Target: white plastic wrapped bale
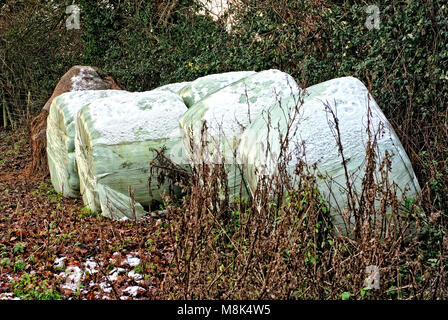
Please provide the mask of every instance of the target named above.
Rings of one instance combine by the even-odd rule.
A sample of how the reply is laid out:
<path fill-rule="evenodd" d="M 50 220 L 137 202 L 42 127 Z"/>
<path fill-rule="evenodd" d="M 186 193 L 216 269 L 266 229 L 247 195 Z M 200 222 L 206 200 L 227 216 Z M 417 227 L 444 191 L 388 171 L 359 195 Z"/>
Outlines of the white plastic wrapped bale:
<path fill-rule="evenodd" d="M 79 179 L 76 167 L 75 158 L 75 148 L 74 144 L 75 132 L 75 121 L 77 113 L 81 108 L 97 99 L 107 97 L 126 94 L 126 91 L 118 90 L 88 90 L 84 91 L 76 91 L 64 93 L 55 98 L 50 106 L 49 113 L 47 120 L 47 128 L 46 132 L 47 140 L 47 150 L 48 164 L 52 183 L 56 192 L 61 192 L 64 196 L 75 197 L 79 197 Z"/>
<path fill-rule="evenodd" d="M 354 189 L 360 194 L 362 174 L 365 167 L 366 147 L 368 140 L 367 122 L 370 117 L 370 130 L 371 134 L 380 133 L 377 141 L 379 161 L 384 158 L 386 150 L 392 155 L 389 181 L 395 183 L 399 188 L 399 194 L 414 199 L 421 190 L 408 157 L 393 129 L 363 83 L 351 76 L 332 80 L 307 88 L 304 97 L 303 105 L 299 106 L 299 115 L 290 128 L 289 145 L 288 154 L 296 154 L 296 145 L 304 146 L 304 155 L 300 154 L 289 163 L 288 168 L 291 175 L 299 157 L 311 167 L 315 163 L 321 176 L 318 181 L 319 190 L 329 203 L 333 213 L 339 212 L 336 208 L 343 209 L 348 207 L 345 188 L 346 184 L 344 169 L 334 134 L 329 124 L 329 120 L 333 121 L 332 116 L 325 109 L 324 103 L 334 111 L 337 116 L 340 130 L 340 138 L 349 173 L 352 177 Z M 268 131 L 268 118 L 267 114 L 255 120 L 246 130 L 241 138 L 238 154 L 245 166 L 245 176 L 253 193 L 262 177 L 266 178 L 275 174 L 280 152 L 280 133 L 286 136 L 287 118 L 294 113 L 295 105 L 294 98 L 287 98 L 281 107 L 277 106 L 269 111 L 270 126 L 275 128 Z M 335 214 L 336 223 L 344 228 L 343 221 L 339 215 Z M 370 105 L 371 117 L 367 116 Z M 270 150 L 265 152 L 269 142 Z M 378 131 L 382 124 L 382 131 Z"/>
<path fill-rule="evenodd" d="M 136 93 L 97 100 L 83 108 L 78 114 L 76 126 L 75 148 L 77 165 L 80 178 L 80 190 L 85 204 L 94 212 L 101 211 L 103 215 L 119 219 L 124 218 L 134 219 L 139 218 L 146 213 L 143 206 L 150 205 L 153 200 L 160 200 L 165 187 L 159 189 L 155 180 L 149 187 L 148 180 L 150 173 L 150 162 L 157 154 L 150 149 L 161 150 L 165 145 L 169 153 L 173 145 L 178 145 L 180 141 L 180 134 L 177 122 L 187 109 L 180 96 L 168 91 L 153 90 L 148 92 Z M 130 195 L 130 189 L 134 194 L 133 199 Z"/>
<path fill-rule="evenodd" d="M 188 85 L 183 88 L 179 93 L 184 100 L 185 104 L 190 107 L 205 97 L 213 93 L 230 84 L 238 81 L 251 75 L 255 73 L 254 71 L 236 71 L 234 72 L 229 72 L 225 73 L 208 75 L 197 79 L 193 81 Z"/>
<path fill-rule="evenodd" d="M 229 177 L 229 185 L 232 197 L 239 193 L 242 175 L 238 160 L 235 156 L 240 136 L 248 125 L 257 118 L 261 112 L 276 105 L 280 101 L 293 94 L 297 94 L 299 89 L 297 84 L 291 76 L 278 70 L 268 70 L 253 74 L 229 85 L 209 95 L 188 109 L 179 122 L 182 132 L 184 147 L 192 163 L 212 163 L 216 164 L 223 163 L 228 165 Z M 204 133 L 202 129 L 205 122 L 208 130 Z M 206 148 L 202 148 L 204 140 L 207 144 Z M 246 191 L 243 185 L 243 192 Z M 224 156 L 224 162 L 221 161 Z"/>

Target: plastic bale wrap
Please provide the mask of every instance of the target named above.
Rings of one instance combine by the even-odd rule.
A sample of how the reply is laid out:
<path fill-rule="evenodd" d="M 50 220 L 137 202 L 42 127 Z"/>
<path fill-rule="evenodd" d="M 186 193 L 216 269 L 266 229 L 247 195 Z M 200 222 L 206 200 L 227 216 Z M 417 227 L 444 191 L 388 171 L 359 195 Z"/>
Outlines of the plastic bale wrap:
<path fill-rule="evenodd" d="M 103 215 L 119 219 L 124 218 L 137 219 L 146 214 L 143 206 L 150 205 L 153 200 L 161 201 L 162 193 L 166 190 L 164 185 L 159 189 L 156 181 L 152 181 L 150 186 L 148 180 L 150 173 L 150 162 L 156 155 L 155 149 L 161 150 L 165 146 L 168 154 L 173 147 L 180 144 L 180 136 L 178 121 L 187 109 L 180 96 L 168 91 L 153 90 L 148 92 L 136 93 L 98 100 L 83 108 L 78 114 L 76 125 L 75 150 L 80 180 L 80 190 L 85 204 L 94 212 L 101 211 Z"/>
<path fill-rule="evenodd" d="M 193 81 L 188 85 L 183 88 L 179 93 L 184 100 L 185 104 L 190 107 L 205 97 L 219 90 L 224 87 L 240 80 L 254 74 L 254 71 L 236 71 L 234 72 L 230 72 L 218 74 L 214 74 L 202 77 L 197 79 Z"/>
<path fill-rule="evenodd" d="M 179 83 L 173 83 L 164 85 L 153 90 L 171 91 L 170 92 L 177 94 L 181 94 L 179 93 L 187 86 L 191 84 L 191 82 L 181 82 Z"/>
<path fill-rule="evenodd" d="M 77 113 L 81 108 L 97 99 L 107 97 L 126 94 L 126 91 L 118 90 L 88 90 L 86 91 L 75 91 L 62 94 L 55 98 L 50 106 L 47 122 L 46 137 L 47 135 L 47 150 L 48 164 L 52 183 L 56 192 L 61 192 L 64 196 L 75 197 L 79 197 L 79 180 L 75 160 L 75 148 L 74 144 L 75 134 L 75 121 Z"/>
<path fill-rule="evenodd" d="M 263 112 L 292 94 L 297 94 L 299 89 L 297 84 L 291 76 L 278 70 L 266 70 L 244 78 L 209 95 L 188 109 L 180 121 L 185 151 L 192 163 L 225 164 L 228 171 L 228 183 L 232 200 L 242 189 L 243 197 L 248 195 L 246 186 L 242 184 L 242 170 L 240 161 L 236 156 L 236 150 L 239 143 L 239 139 L 245 128 Z M 205 133 L 203 130 L 204 122 L 207 127 Z"/>
<path fill-rule="evenodd" d="M 299 116 L 291 123 L 288 154 L 295 155 L 288 165 L 288 172 L 292 175 L 298 158 L 307 163 L 310 168 L 316 163 L 319 191 L 330 204 L 336 224 L 344 228 L 343 220 L 337 213 L 347 207 L 346 184 L 344 170 L 335 137 L 335 130 L 330 127 L 330 123 L 333 119 L 324 105 L 330 107 L 337 116 L 340 130 L 340 138 L 349 173 L 354 190 L 359 194 L 362 189 L 362 180 L 366 162 L 366 147 L 368 140 L 368 126 L 372 135 L 379 133 L 377 144 L 379 161 L 383 160 L 386 151 L 392 156 L 389 182 L 398 185 L 398 194 L 410 198 L 416 197 L 421 190 L 408 157 L 393 129 L 363 83 L 351 76 L 332 80 L 307 88 L 302 105 L 298 104 Z M 248 127 L 242 136 L 237 154 L 245 165 L 244 175 L 253 193 L 260 179 L 268 178 L 275 174 L 280 152 L 280 132 L 285 137 L 289 115 L 293 115 L 298 97 L 289 97 L 282 105 L 269 110 L 269 116 L 259 117 Z M 302 151 L 298 152 L 297 146 L 301 146 Z M 367 117 L 370 106 L 371 116 Z M 376 176 L 380 177 L 377 166 Z"/>

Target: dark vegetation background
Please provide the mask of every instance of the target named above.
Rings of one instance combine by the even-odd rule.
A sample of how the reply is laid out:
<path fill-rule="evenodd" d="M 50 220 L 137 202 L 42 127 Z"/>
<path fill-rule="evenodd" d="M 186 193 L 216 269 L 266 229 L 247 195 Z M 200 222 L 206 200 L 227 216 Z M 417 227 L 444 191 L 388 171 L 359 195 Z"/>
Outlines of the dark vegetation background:
<path fill-rule="evenodd" d="M 76 2 L 81 8 L 81 30 L 65 30 L 66 8 L 72 1 L 7 0 L 0 8 L 0 98 L 8 110 L 7 127 L 25 125 L 30 116 L 26 113 L 37 114 L 51 94 L 59 78 L 73 65 L 80 64 L 97 66 L 114 77 L 125 89 L 132 91 L 149 90 L 164 84 L 191 80 L 208 74 L 240 70 L 260 70 L 276 68 L 289 73 L 302 85 L 308 86 L 341 76 L 355 76 L 365 83 L 395 129 L 411 160 L 423 191 L 421 205 L 426 213 L 438 214 L 439 233 L 434 233 L 431 241 L 441 244 L 446 227 L 448 208 L 448 4 L 441 0 L 401 1 L 355 1 L 245 0 L 235 13 L 237 22 L 229 34 L 224 23 L 196 13 L 199 7 L 192 1 L 182 0 L 130 1 L 108 1 L 109 7 L 102 1 L 80 0 Z M 380 29 L 368 30 L 364 24 L 368 16 L 364 8 L 375 3 L 380 9 Z"/>

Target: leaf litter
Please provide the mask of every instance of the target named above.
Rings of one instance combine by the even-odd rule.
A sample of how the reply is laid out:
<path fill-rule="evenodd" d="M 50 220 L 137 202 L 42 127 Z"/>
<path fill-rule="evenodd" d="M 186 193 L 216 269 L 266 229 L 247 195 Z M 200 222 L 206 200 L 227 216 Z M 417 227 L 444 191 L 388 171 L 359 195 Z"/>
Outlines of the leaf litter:
<path fill-rule="evenodd" d="M 163 299 L 160 288 L 165 274 L 169 272 L 173 249 L 169 234 L 169 224 L 162 211 L 152 214 L 137 222 L 130 220 L 112 220 L 103 216 L 90 213 L 83 205 L 81 200 L 65 198 L 53 190 L 49 177 L 29 177 L 24 173 L 30 162 L 30 146 L 25 130 L 0 130 L 0 230 L 0 300 L 25 299 L 82 299 L 86 300 L 153 299 Z"/>

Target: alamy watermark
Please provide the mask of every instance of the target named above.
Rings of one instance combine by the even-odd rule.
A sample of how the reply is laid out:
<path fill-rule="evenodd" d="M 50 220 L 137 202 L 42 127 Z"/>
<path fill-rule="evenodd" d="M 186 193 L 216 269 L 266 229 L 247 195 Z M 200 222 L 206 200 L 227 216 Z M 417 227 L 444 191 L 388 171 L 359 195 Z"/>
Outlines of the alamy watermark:
<path fill-rule="evenodd" d="M 365 280 L 365 283 L 366 289 L 372 290 L 373 289 L 379 290 L 380 288 L 380 272 L 378 267 L 374 265 L 371 265 L 367 267 L 365 271 L 368 276 Z"/>
<path fill-rule="evenodd" d="M 376 29 L 379 29 L 381 21 L 380 16 L 380 10 L 378 6 L 374 5 L 370 5 L 370 6 L 365 7 L 365 12 L 370 15 L 366 18 L 365 25 L 368 30 Z"/>
<path fill-rule="evenodd" d="M 365 8 L 365 12 L 369 15 L 365 21 L 365 25 L 368 30 L 379 29 L 381 21 L 380 14 L 380 10 L 378 6 L 374 5 L 370 5 Z M 70 5 L 66 7 L 66 14 L 69 15 L 66 21 L 66 28 L 69 30 L 76 29 L 80 29 L 80 13 L 81 11 L 78 5 Z M 113 8 L 114 6 L 108 5 L 108 9 L 109 7 Z"/>
<path fill-rule="evenodd" d="M 78 31 L 80 28 L 80 8 L 76 5 L 70 5 L 66 7 L 66 14 L 70 14 L 66 21 L 66 26 L 67 30 L 77 29 Z"/>

